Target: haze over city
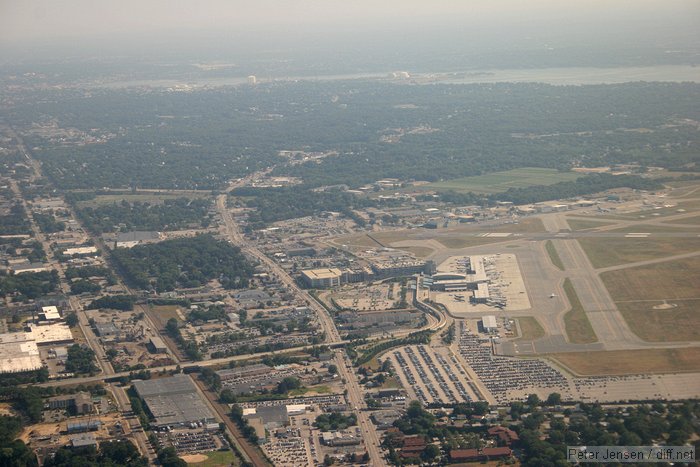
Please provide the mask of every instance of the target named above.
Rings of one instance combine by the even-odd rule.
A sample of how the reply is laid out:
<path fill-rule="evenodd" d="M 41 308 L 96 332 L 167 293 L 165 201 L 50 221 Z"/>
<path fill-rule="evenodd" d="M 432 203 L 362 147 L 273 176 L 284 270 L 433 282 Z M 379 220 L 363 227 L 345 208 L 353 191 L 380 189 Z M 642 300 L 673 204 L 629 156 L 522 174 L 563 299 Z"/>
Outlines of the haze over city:
<path fill-rule="evenodd" d="M 696 1 L 337 1 L 169 1 L 0 1 L 0 466 L 233 466 L 568 465 L 600 454 L 681 464 L 693 462 L 700 434 L 700 3 Z"/>

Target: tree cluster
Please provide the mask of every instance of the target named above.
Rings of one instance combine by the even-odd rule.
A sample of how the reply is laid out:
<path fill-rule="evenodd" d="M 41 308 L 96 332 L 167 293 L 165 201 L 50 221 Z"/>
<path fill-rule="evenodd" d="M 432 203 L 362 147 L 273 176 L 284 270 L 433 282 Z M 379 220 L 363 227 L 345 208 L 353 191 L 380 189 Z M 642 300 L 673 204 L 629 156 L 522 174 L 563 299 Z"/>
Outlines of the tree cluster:
<path fill-rule="evenodd" d="M 116 231 L 120 229 L 124 231 L 140 230 L 161 231 L 184 229 L 193 224 L 197 227 L 205 227 L 209 225 L 207 214 L 211 202 L 206 199 L 191 199 L 182 197 L 174 199 L 165 199 L 162 204 L 153 204 L 146 202 L 130 202 L 126 200 L 116 203 L 103 205 L 78 207 L 77 214 L 89 230 L 97 234 Z"/>
<path fill-rule="evenodd" d="M 178 288 L 189 288 L 201 286 L 214 279 L 218 280 L 224 288 L 230 289 L 246 287 L 253 273 L 253 268 L 246 260 L 239 249 L 224 241 L 215 240 L 211 235 L 201 235 L 191 238 L 183 238 L 164 241 L 156 244 L 139 245 L 129 249 L 117 249 L 113 251 L 112 256 L 119 269 L 131 284 L 145 290 L 154 289 L 158 292 L 169 291 Z"/>
<path fill-rule="evenodd" d="M 92 301 L 88 306 L 88 309 L 100 309 L 104 308 L 125 311 L 129 311 L 133 310 L 136 301 L 136 297 L 131 295 L 108 295 Z"/>
<path fill-rule="evenodd" d="M 17 293 L 21 295 L 20 300 L 35 299 L 41 296 L 55 291 L 59 283 L 59 277 L 57 271 L 53 270 L 33 273 L 28 272 L 15 275 L 0 275 L 0 296 L 5 297 L 9 295 Z"/>
<path fill-rule="evenodd" d="M 89 467 L 144 467 L 148 466 L 148 462 L 147 458 L 140 456 L 137 448 L 130 440 L 110 440 L 101 442 L 98 449 L 94 447 L 86 447 L 76 448 L 62 447 L 58 449 L 54 457 L 47 459 L 44 464 L 45 467 Z"/>
<path fill-rule="evenodd" d="M 73 344 L 72 346 L 68 347 L 67 358 L 65 365 L 66 371 L 78 374 L 83 374 L 87 373 L 91 374 L 98 371 L 95 361 L 95 354 L 93 350 L 88 347 L 77 344 Z"/>
<path fill-rule="evenodd" d="M 357 418 L 355 414 L 346 415 L 340 412 L 332 412 L 330 413 L 325 413 L 318 416 L 314 422 L 315 427 L 322 431 L 330 431 L 343 430 L 351 426 L 355 426 L 357 423 Z"/>

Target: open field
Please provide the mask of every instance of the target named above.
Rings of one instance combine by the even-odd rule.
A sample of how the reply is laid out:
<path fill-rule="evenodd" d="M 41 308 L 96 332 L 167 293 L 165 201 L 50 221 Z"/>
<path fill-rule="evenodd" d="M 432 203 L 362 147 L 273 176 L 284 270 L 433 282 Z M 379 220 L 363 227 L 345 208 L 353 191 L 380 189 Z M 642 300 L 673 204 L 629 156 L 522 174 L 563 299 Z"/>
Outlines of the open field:
<path fill-rule="evenodd" d="M 695 372 L 700 371 L 700 346 L 683 349 L 657 349 L 606 351 L 577 352 L 550 354 L 549 356 L 567 367 L 576 374 L 584 376 L 607 375 L 619 375 L 665 373 Z"/>
<path fill-rule="evenodd" d="M 553 265 L 557 268 L 563 271 L 565 268 L 559 255 L 552 241 L 548 239 L 545 244 L 545 248 Z"/>
<path fill-rule="evenodd" d="M 456 237 L 443 237 L 436 240 L 447 248 L 454 249 L 458 249 L 495 243 L 502 242 L 509 240 L 508 237 L 488 237 L 466 236 Z"/>
<path fill-rule="evenodd" d="M 652 260 L 680 254 L 689 253 L 700 250 L 700 238 L 662 238 L 651 237 L 647 238 L 579 238 L 579 242 L 594 267 L 601 268 L 648 260 Z"/>
<path fill-rule="evenodd" d="M 698 230 L 697 228 L 686 226 L 677 226 L 665 224 L 649 224 L 635 223 L 635 224 L 609 230 L 609 232 L 615 232 L 628 233 L 632 232 L 659 233 L 688 232 L 694 232 Z M 685 221 L 685 218 L 680 220 Z"/>
<path fill-rule="evenodd" d="M 369 234 L 355 234 L 337 238 L 332 242 L 337 245 L 343 245 L 354 250 L 361 250 L 370 248 L 387 247 L 398 248 L 409 251 L 421 257 L 429 256 L 435 250 L 427 245 L 394 245 L 394 243 L 408 241 L 425 242 L 436 240 L 446 248 L 458 249 L 512 240 L 510 237 L 493 237 L 479 236 L 484 233 L 537 233 L 545 231 L 544 226 L 539 218 L 528 218 L 516 223 L 507 223 L 495 225 L 460 225 L 443 229 L 430 230 L 426 229 L 407 229 L 382 231 Z"/>
<path fill-rule="evenodd" d="M 700 298 L 700 256 L 681 260 L 658 263 L 602 273 L 600 276 L 615 302 L 626 301 L 651 300 L 675 300 Z"/>
<path fill-rule="evenodd" d="M 522 340 L 535 340 L 545 336 L 545 331 L 535 317 L 529 316 L 517 318 L 521 334 L 521 336 L 517 339 Z"/>
<path fill-rule="evenodd" d="M 179 306 L 177 305 L 156 305 L 151 307 L 152 313 L 156 314 L 163 323 L 167 322 L 170 318 L 174 318 L 179 321 L 182 321 L 182 318 L 178 312 Z"/>
<path fill-rule="evenodd" d="M 695 341 L 700 340 L 700 299 L 694 300 L 641 301 L 619 302 L 615 303 L 632 331 L 642 339 L 652 342 Z"/>
<path fill-rule="evenodd" d="M 614 224 L 611 222 L 588 220 L 590 219 L 574 218 L 567 218 L 566 221 L 569 225 L 572 230 L 577 231 L 597 228 L 610 225 Z"/>
<path fill-rule="evenodd" d="M 598 340 L 570 279 L 567 278 L 564 282 L 563 288 L 571 305 L 571 309 L 564 315 L 565 330 L 570 342 L 576 344 L 594 343 Z"/>
<path fill-rule="evenodd" d="M 357 247 L 361 249 L 372 248 L 376 248 L 382 246 L 366 234 L 362 233 L 363 234 L 356 234 L 337 238 L 335 243 L 345 245 L 349 247 Z"/>
<path fill-rule="evenodd" d="M 661 207 L 657 209 L 653 208 L 630 212 L 617 212 L 611 215 L 611 217 L 616 218 L 629 220 L 642 219 L 671 216 L 683 213 L 685 211 L 692 211 L 700 209 L 700 200 L 688 200 L 679 202 L 677 205 L 670 207 Z M 609 216 L 602 216 L 602 219 L 604 219 Z M 680 212 L 677 210 L 683 210 Z"/>
<path fill-rule="evenodd" d="M 669 220 L 668 223 L 673 224 L 685 224 L 700 225 L 700 216 L 695 216 L 693 217 L 688 217 L 679 219 Z"/>
<path fill-rule="evenodd" d="M 432 254 L 435 250 L 431 248 L 426 247 L 414 246 L 408 246 L 404 247 L 399 248 L 414 255 L 419 258 L 426 258 Z"/>
<path fill-rule="evenodd" d="M 572 172 L 560 172 L 554 169 L 534 168 L 520 168 L 512 170 L 471 177 L 467 177 L 427 184 L 416 188 L 422 190 L 450 190 L 463 193 L 470 192 L 481 194 L 487 194 L 503 192 L 511 188 L 522 188 L 537 185 L 551 185 L 559 182 L 576 180 L 582 175 Z"/>
<path fill-rule="evenodd" d="M 231 465 L 236 466 L 240 465 L 238 460 L 232 452 L 227 450 L 228 451 L 216 451 L 186 456 L 182 457 L 187 461 L 188 465 L 195 465 L 198 467 L 210 467 L 227 466 Z"/>
<path fill-rule="evenodd" d="M 485 225 L 481 224 L 473 225 L 466 225 L 455 228 L 457 230 L 471 231 L 478 232 L 493 232 L 516 233 L 531 233 L 546 232 L 542 220 L 538 217 L 529 217 L 522 219 L 516 223 L 506 223 L 495 225 Z"/>

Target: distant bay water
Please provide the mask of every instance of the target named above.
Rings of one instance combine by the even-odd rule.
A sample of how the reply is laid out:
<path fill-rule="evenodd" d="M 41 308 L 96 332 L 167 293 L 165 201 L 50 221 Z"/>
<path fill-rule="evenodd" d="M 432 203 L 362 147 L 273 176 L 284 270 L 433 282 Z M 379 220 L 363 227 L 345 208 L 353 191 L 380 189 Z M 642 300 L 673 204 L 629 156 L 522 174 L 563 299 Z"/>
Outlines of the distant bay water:
<path fill-rule="evenodd" d="M 363 73 L 309 76 L 293 76 L 267 77 L 263 75 L 257 76 L 257 83 L 293 81 L 373 80 L 411 84 L 432 84 L 437 83 L 460 84 L 493 83 L 522 83 L 527 82 L 557 85 L 576 85 L 615 84 L 629 82 L 700 82 L 700 67 L 684 65 L 662 65 L 645 67 L 623 67 L 601 68 L 585 67 L 473 70 L 458 72 L 412 73 L 409 69 L 410 79 L 390 77 L 392 72 Z M 173 79 L 160 80 L 154 79 L 111 81 L 92 85 L 91 87 L 123 88 L 128 87 L 163 87 L 167 88 L 208 87 L 243 85 L 248 83 L 247 77 L 212 77 L 200 76 L 181 80 Z"/>

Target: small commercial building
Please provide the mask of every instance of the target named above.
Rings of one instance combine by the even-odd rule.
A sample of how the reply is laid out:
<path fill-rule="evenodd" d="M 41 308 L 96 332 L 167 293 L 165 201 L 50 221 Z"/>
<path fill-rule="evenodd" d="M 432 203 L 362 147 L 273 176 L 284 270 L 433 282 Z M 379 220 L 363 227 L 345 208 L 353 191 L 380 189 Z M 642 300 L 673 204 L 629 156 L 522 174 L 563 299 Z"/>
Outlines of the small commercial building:
<path fill-rule="evenodd" d="M 108 337 L 115 336 L 119 334 L 119 329 L 115 325 L 115 324 L 111 322 L 105 323 L 95 323 L 94 327 L 97 335 L 100 337 Z"/>
<path fill-rule="evenodd" d="M 322 443 L 328 446 L 346 446 L 359 445 L 361 442 L 361 438 L 353 433 L 349 431 L 335 431 L 331 432 L 321 432 L 321 439 Z"/>
<path fill-rule="evenodd" d="M 67 433 L 81 433 L 86 432 L 95 431 L 99 430 L 102 424 L 100 420 L 88 420 L 90 421 L 70 422 L 67 423 Z"/>
<path fill-rule="evenodd" d="M 149 339 L 149 346 L 152 352 L 157 353 L 167 353 L 167 347 L 164 341 L 160 337 L 154 336 Z"/>
<path fill-rule="evenodd" d="M 74 394 L 64 395 L 53 397 L 48 400 L 48 407 L 51 409 L 69 409 L 74 410 L 77 415 L 81 415 L 91 413 L 94 408 L 91 395 L 86 392 L 81 392 Z"/>
<path fill-rule="evenodd" d="M 96 439 L 94 435 L 90 433 L 86 433 L 70 437 L 70 444 L 72 448 L 97 447 L 97 443 Z"/>
<path fill-rule="evenodd" d="M 93 246 L 83 247 L 69 248 L 63 251 L 63 255 L 68 256 L 78 256 L 94 254 L 98 252 L 97 248 Z"/>
<path fill-rule="evenodd" d="M 44 263 L 36 262 L 32 263 L 26 262 L 25 263 L 10 265 L 9 270 L 12 274 L 18 275 L 24 273 L 36 273 L 50 271 L 51 269 L 49 265 Z"/>
<path fill-rule="evenodd" d="M 61 316 L 59 311 L 56 306 L 43 306 L 39 315 L 39 319 L 42 321 L 57 321 L 61 320 Z"/>

